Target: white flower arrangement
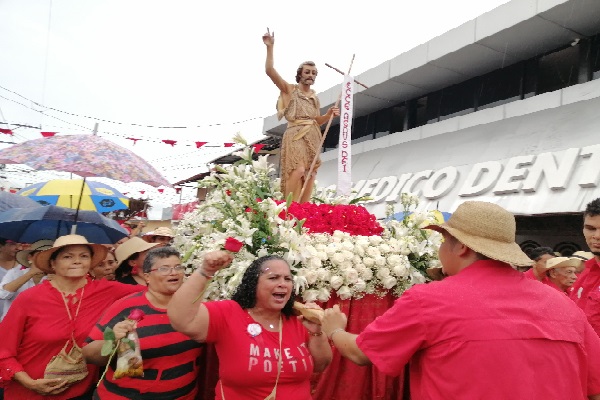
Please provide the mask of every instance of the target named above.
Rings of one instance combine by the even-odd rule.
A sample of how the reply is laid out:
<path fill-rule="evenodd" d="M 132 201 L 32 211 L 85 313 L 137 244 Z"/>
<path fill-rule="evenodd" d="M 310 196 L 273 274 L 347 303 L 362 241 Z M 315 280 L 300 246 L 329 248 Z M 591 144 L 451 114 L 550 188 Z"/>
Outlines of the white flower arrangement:
<path fill-rule="evenodd" d="M 390 291 L 397 296 L 413 285 L 427 281 L 424 272 L 426 268 L 439 265 L 437 257 L 441 236 L 437 232 L 420 229 L 427 223 L 436 222 L 432 213 L 414 213 L 403 221 L 388 219 L 380 223 L 383 228 L 382 236 L 357 236 L 337 230 L 333 234 L 311 233 L 303 226 L 305 220 L 299 220 L 287 212 L 291 202 L 283 202 L 278 180 L 273 178 L 274 169 L 265 156 L 260 156 L 254 161 L 252 148 L 248 147 L 236 153 L 242 161 L 227 167 L 218 169 L 198 184 L 211 189 L 206 200 L 180 222 L 176 230 L 175 246 L 182 252 L 188 275 L 200 266 L 204 253 L 222 248 L 227 238 L 233 238 L 245 244 L 235 256 L 231 266 L 218 272 L 204 294 L 205 299 L 229 299 L 240 282 L 244 272 L 254 259 L 269 254 L 279 254 L 289 263 L 295 278 L 296 293 L 306 301 L 327 301 L 333 292 L 342 299 L 359 298 L 367 294 L 384 295 Z M 403 193 L 402 203 L 406 211 L 416 205 L 416 197 Z M 335 199 L 327 204 L 349 204 L 348 199 Z M 238 142 L 245 144 L 239 137 Z"/>

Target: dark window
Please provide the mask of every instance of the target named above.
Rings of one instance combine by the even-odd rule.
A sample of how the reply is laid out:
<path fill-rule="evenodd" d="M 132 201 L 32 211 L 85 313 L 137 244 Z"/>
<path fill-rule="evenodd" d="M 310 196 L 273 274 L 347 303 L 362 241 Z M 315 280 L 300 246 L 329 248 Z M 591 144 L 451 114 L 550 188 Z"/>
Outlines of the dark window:
<path fill-rule="evenodd" d="M 538 62 L 537 77 L 538 75 L 537 94 L 540 94 L 557 90 L 576 84 L 578 80 L 578 72 L 579 54 L 580 46 L 575 45 L 554 52 L 541 57 Z"/>
<path fill-rule="evenodd" d="M 407 129 L 407 114 L 407 107 L 404 105 L 397 105 L 399 106 L 392 107 L 390 113 L 391 117 L 390 126 L 390 133 L 400 132 Z"/>
<path fill-rule="evenodd" d="M 474 104 L 476 85 L 476 79 L 470 79 L 470 80 L 451 86 L 440 91 L 441 95 L 440 101 L 439 114 L 440 120 L 450 118 L 461 115 L 467 114 L 474 111 Z"/>
<path fill-rule="evenodd" d="M 521 95 L 521 88 L 525 65 L 524 63 L 520 63 L 495 71 L 485 75 L 480 78 L 478 93 L 478 109 L 483 109 L 493 107 L 513 101 L 519 100 Z"/>
<path fill-rule="evenodd" d="M 591 46 L 589 54 L 590 58 L 591 79 L 600 79 L 600 35 L 596 35 L 591 42 Z"/>
<path fill-rule="evenodd" d="M 409 122 L 409 129 L 413 128 L 427 124 L 428 120 L 427 116 L 428 96 L 425 96 L 410 102 L 410 112 L 411 118 Z"/>

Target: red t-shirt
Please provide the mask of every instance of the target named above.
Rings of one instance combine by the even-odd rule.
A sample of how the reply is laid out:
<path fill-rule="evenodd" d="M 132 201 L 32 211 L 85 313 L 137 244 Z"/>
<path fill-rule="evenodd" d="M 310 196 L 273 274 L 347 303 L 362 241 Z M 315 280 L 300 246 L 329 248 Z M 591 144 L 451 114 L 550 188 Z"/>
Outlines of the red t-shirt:
<path fill-rule="evenodd" d="M 531 281 L 505 263 L 487 260 L 476 262 L 455 275 L 438 282 L 414 286 L 403 294 L 388 311 L 368 326 L 357 338 L 357 345 L 379 370 L 387 374 L 396 376 L 403 373 L 404 367 L 410 360 L 411 400 L 459 399 L 463 400 L 478 399 L 494 400 L 515 399 L 587 399 L 587 395 L 600 393 L 600 340 L 583 314 L 573 302 L 554 289 Z"/>
<path fill-rule="evenodd" d="M 572 288 L 570 295 L 571 299 L 583 310 L 597 334 L 600 336 L 600 266 L 595 257 L 585 262 L 585 269 L 579 276 Z"/>
<path fill-rule="evenodd" d="M 5 399 L 67 399 L 84 394 L 98 378 L 98 367 L 88 363 L 88 374 L 85 379 L 73 385 L 59 395 L 51 396 L 41 396 L 27 389 L 18 382 L 10 380 L 16 372 L 26 371 L 33 380 L 43 378 L 45 368 L 50 359 L 59 352 L 70 338 L 73 331 L 73 327 L 66 310 L 62 294 L 47 281 L 23 292 L 17 297 L 0 325 L 0 379 L 6 382 Z M 74 324 L 75 339 L 78 345 L 82 346 L 86 337 L 104 310 L 116 300 L 146 288 L 104 280 L 92 281 L 88 279 L 88 283 L 73 296 L 68 296 L 71 315 L 75 316 L 78 304 L 73 299 L 80 299 L 83 290 L 80 309 Z"/>
<path fill-rule="evenodd" d="M 248 313 L 235 301 L 227 300 L 204 303 L 209 313 L 209 328 L 206 342 L 214 342 L 219 359 L 219 375 L 221 380 L 216 387 L 216 399 L 221 400 L 221 382 L 226 400 L 262 400 L 272 392 L 277 376 L 277 366 L 280 355 L 279 332 L 270 332 L 264 329 L 254 338 L 248 332 L 248 325 L 256 323 Z M 311 400 L 309 379 L 313 371 L 313 361 L 308 348 L 308 332 L 296 317 L 283 318 L 283 325 L 281 351 L 284 359 L 277 389 L 277 399 Z"/>
<path fill-rule="evenodd" d="M 111 366 L 97 390 L 98 398 L 103 399 L 155 399 L 160 398 L 169 399 L 192 400 L 196 398 L 198 369 L 197 360 L 200 355 L 202 345 L 183 334 L 175 331 L 172 327 L 165 310 L 154 307 L 148 300 L 144 291 L 125 298 L 115 303 L 109 307 L 90 333 L 86 342 L 97 340 L 103 340 L 103 332 L 106 327 L 112 327 L 117 323 L 123 321 L 133 309 L 141 309 L 145 315 L 142 320 L 137 323 L 136 331 L 140 340 L 140 346 L 144 372 L 143 378 L 135 378 L 125 377 L 113 380 L 114 370 Z"/>

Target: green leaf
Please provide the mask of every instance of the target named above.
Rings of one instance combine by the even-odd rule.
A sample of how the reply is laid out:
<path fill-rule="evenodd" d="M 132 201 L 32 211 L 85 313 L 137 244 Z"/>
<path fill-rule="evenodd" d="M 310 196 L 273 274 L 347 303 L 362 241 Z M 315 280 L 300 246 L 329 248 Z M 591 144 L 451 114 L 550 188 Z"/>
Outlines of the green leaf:
<path fill-rule="evenodd" d="M 135 350 L 136 347 L 135 342 L 127 338 L 123 338 L 122 341 L 130 346 L 132 350 Z"/>
<path fill-rule="evenodd" d="M 105 340 L 102 346 L 101 353 L 102 356 L 107 356 L 111 354 L 113 352 L 114 348 L 114 341 L 112 340 Z"/>
<path fill-rule="evenodd" d="M 106 341 L 115 341 L 116 339 L 114 332 L 110 327 L 106 327 L 103 333 L 103 339 Z"/>

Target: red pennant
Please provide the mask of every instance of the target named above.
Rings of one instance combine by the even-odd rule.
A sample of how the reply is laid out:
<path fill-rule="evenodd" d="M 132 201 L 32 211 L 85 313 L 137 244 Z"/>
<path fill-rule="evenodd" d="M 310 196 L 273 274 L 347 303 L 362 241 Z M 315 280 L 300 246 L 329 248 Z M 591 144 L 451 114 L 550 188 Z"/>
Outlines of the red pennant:
<path fill-rule="evenodd" d="M 17 193 L 17 190 L 15 189 L 10 189 L 10 191 L 9 189 L 10 193 Z"/>
<path fill-rule="evenodd" d="M 11 136 L 13 135 L 13 131 L 9 129 L 1 128 L 0 129 L 0 133 L 7 134 L 7 135 L 11 135 Z"/>
<path fill-rule="evenodd" d="M 52 137 L 56 135 L 56 132 L 41 132 L 41 135 L 46 138 L 48 137 Z"/>
<path fill-rule="evenodd" d="M 138 191 L 143 195 L 144 193 L 145 195 L 145 191 L 143 190 Z"/>
<path fill-rule="evenodd" d="M 224 143 L 224 147 L 233 147 L 235 144 L 236 143 Z"/>
<path fill-rule="evenodd" d="M 177 142 L 176 140 L 163 140 L 161 141 L 165 143 L 166 144 L 171 145 L 173 148 L 174 146 Z"/>
<path fill-rule="evenodd" d="M 128 140 L 132 140 L 133 141 L 133 145 L 135 145 L 137 142 L 138 141 L 142 139 L 136 138 L 127 137 L 126 139 Z"/>
<path fill-rule="evenodd" d="M 175 188 L 176 194 L 180 194 L 182 189 L 180 188 Z"/>
<path fill-rule="evenodd" d="M 204 145 L 208 143 L 209 142 L 195 142 L 196 146 L 196 148 L 200 148 Z"/>
<path fill-rule="evenodd" d="M 160 194 L 161 192 L 161 195 L 164 191 L 164 189 L 160 188 L 158 189 L 157 189 Z"/>
<path fill-rule="evenodd" d="M 258 153 L 265 145 L 266 144 L 255 144 L 253 145 L 254 151 L 254 153 Z"/>
<path fill-rule="evenodd" d="M 121 194 L 126 195 L 130 192 L 124 192 Z"/>

